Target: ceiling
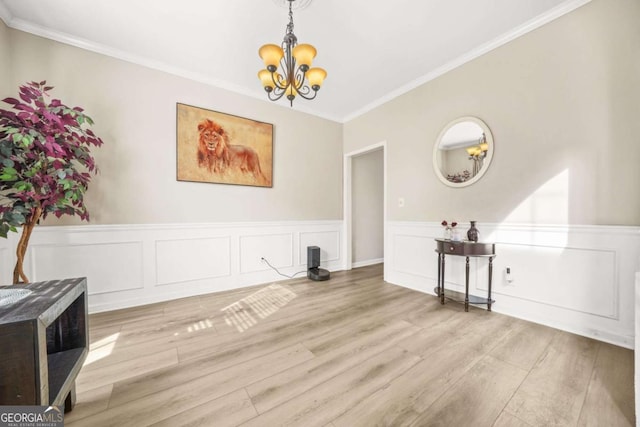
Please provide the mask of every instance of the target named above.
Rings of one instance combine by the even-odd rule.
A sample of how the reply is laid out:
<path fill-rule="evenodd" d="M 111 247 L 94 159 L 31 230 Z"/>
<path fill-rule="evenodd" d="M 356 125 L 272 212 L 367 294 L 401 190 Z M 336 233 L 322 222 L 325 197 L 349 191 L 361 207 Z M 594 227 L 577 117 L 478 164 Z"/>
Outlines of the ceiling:
<path fill-rule="evenodd" d="M 327 69 L 328 77 L 314 101 L 295 99 L 293 109 L 341 122 L 347 121 L 395 97 L 586 3 L 591 0 L 347 0 L 316 0 L 294 12 L 295 33 L 299 42 L 313 44 L 319 51 L 314 64 Z M 46 0 L 0 0 L 0 17 L 10 27 L 261 99 L 267 99 L 256 74 L 263 65 L 256 52 L 263 43 L 282 43 L 289 15 L 281 0 Z M 291 108 L 284 98 L 277 102 L 284 107 Z"/>

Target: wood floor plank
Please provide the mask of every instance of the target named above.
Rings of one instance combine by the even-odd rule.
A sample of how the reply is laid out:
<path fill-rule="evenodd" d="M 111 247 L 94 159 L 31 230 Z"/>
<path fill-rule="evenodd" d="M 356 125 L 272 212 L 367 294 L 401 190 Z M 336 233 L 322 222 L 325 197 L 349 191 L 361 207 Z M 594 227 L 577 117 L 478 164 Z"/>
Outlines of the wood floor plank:
<path fill-rule="evenodd" d="M 549 327 L 537 324 L 521 321 L 516 329 L 513 330 L 506 339 L 493 349 L 492 356 L 504 361 L 525 369 L 530 370 L 554 337 L 559 332 Z"/>
<path fill-rule="evenodd" d="M 316 386 L 312 391 L 305 392 L 242 425 L 259 427 L 270 426 L 323 426 L 371 393 L 380 388 L 421 360 L 419 357 L 399 348 L 391 348 L 370 359 L 370 363 L 360 365 Z"/>
<path fill-rule="evenodd" d="M 505 411 L 534 426 L 542 425 L 547 426 L 576 425 L 581 411 L 589 382 L 591 378 L 599 344 L 596 340 L 565 333 L 559 333 L 554 336 L 549 345 L 531 370 L 527 378 L 506 407 Z"/>
<path fill-rule="evenodd" d="M 135 363 L 135 360 L 144 357 L 150 357 L 155 354 L 165 351 L 171 348 L 177 348 L 180 344 L 185 345 L 189 342 L 198 341 L 213 341 L 217 332 L 211 330 L 207 330 L 194 333 L 180 333 L 176 332 L 172 333 L 152 334 L 154 338 L 147 340 L 142 340 L 137 343 L 127 338 L 123 338 L 121 334 L 114 335 L 112 341 L 108 338 L 101 340 L 106 343 L 100 347 L 91 348 L 83 367 L 86 372 L 105 369 L 112 365 L 127 363 Z"/>
<path fill-rule="evenodd" d="M 335 347 L 319 356 L 295 367 L 251 385 L 246 388 L 258 412 L 263 413 L 326 381 L 351 369 L 363 363 L 368 363 L 370 358 L 391 347 L 404 337 L 414 334 L 418 328 L 403 321 L 396 321 L 389 324 L 382 324 L 375 328 L 367 328 L 366 333 L 355 331 L 353 339 L 343 341 L 341 346 Z"/>
<path fill-rule="evenodd" d="M 109 409 L 96 415 L 79 420 L 79 425 L 96 426 L 131 426 L 142 427 L 150 425 L 171 417 L 178 413 L 192 409 L 223 396 L 234 390 L 242 389 L 245 385 L 262 379 L 298 362 L 295 357 L 309 357 L 307 349 L 290 349 L 288 356 L 281 353 L 273 354 L 246 364 L 240 364 L 231 369 L 219 371 L 209 374 L 157 391 L 150 389 L 143 391 L 135 384 L 125 390 L 119 390 L 119 384 L 115 385 Z M 140 398 L 134 398 L 139 393 L 145 396 Z M 124 398 L 129 393 L 129 398 Z"/>
<path fill-rule="evenodd" d="M 401 316 L 402 319 L 406 321 L 422 328 L 432 328 L 440 323 L 444 323 L 453 318 L 458 317 L 458 313 L 462 311 L 457 304 L 451 304 L 446 306 L 447 310 L 443 310 L 444 306 L 440 305 L 440 300 L 434 296 L 428 295 L 424 296 L 428 298 L 423 298 L 422 301 L 424 305 L 417 309 L 405 311 Z"/>
<path fill-rule="evenodd" d="M 137 307 L 97 313 L 90 315 L 90 327 L 101 327 L 115 324 L 116 323 L 120 325 L 128 323 L 137 323 L 156 320 L 160 320 L 163 316 L 164 307 L 166 303 L 161 303 L 146 305 Z"/>
<path fill-rule="evenodd" d="M 430 337 L 428 329 L 416 334 L 411 339 L 400 341 L 405 344 L 416 341 L 427 344 L 416 345 L 414 349 L 419 352 L 423 360 L 395 379 L 387 386 L 373 393 L 333 421 L 336 427 L 409 425 L 423 412 L 427 410 L 434 402 L 464 375 L 508 334 L 514 322 L 512 318 L 496 314 L 485 317 L 483 313 L 478 313 L 479 321 L 473 322 L 473 317 L 462 311 L 457 323 L 449 322 L 448 326 L 436 322 L 437 333 Z M 448 337 L 443 339 L 442 331 L 448 333 Z M 446 310 L 441 309 L 445 316 Z"/>
<path fill-rule="evenodd" d="M 180 363 L 177 369 L 169 369 L 159 370 L 150 374 L 115 383 L 113 396 L 110 403 L 111 408 L 119 406 L 154 393 L 183 385 L 208 375 L 217 374 L 209 378 L 221 386 L 225 385 L 229 387 L 228 392 L 258 381 L 278 373 L 283 370 L 294 367 L 301 363 L 314 358 L 314 355 L 300 344 L 295 345 L 240 363 L 224 367 L 214 356 L 210 359 L 201 359 Z"/>
<path fill-rule="evenodd" d="M 527 423 L 504 411 L 502 412 L 492 427 L 534 427 Z"/>
<path fill-rule="evenodd" d="M 475 365 L 451 388 L 413 422 L 412 426 L 453 426 L 462 427 L 491 426 L 496 420 L 505 406 L 524 379 L 528 372 L 490 356 L 486 356 Z M 488 400 L 486 396 L 492 396 Z"/>
<path fill-rule="evenodd" d="M 101 412 L 107 409 L 113 388 L 113 384 L 108 384 L 108 385 L 77 393 L 77 399 L 76 404 L 71 412 L 65 413 L 64 419 L 65 425 L 70 425 L 74 422 L 87 417 Z"/>
<path fill-rule="evenodd" d="M 114 364 L 107 366 L 102 369 L 82 369 L 76 380 L 77 392 L 88 390 L 117 382 L 128 378 L 134 375 L 140 375 L 149 374 L 157 370 L 176 365 L 178 364 L 178 357 L 176 348 L 172 348 L 163 351 L 147 355 L 141 355 L 121 363 Z"/>
<path fill-rule="evenodd" d="M 433 327 L 424 329 L 419 334 L 421 339 L 406 339 L 399 343 L 400 346 L 426 359 L 430 353 L 437 351 L 443 343 L 450 344 L 454 341 L 463 344 L 478 336 L 488 337 L 494 331 L 500 335 L 494 336 L 488 342 L 492 347 L 498 344 L 498 340 L 502 338 L 517 325 L 518 320 L 511 317 L 472 308 L 468 313 L 460 311 L 456 316 L 448 318 L 444 321 L 434 321 Z M 434 309 L 434 314 L 442 313 L 443 316 L 448 316 L 449 308 L 436 305 Z"/>
<path fill-rule="evenodd" d="M 251 400 L 244 389 L 241 389 L 196 407 L 180 413 L 154 424 L 154 427 L 231 427 L 236 426 L 258 415 L 251 402 Z"/>
<path fill-rule="evenodd" d="M 583 409 L 578 422 L 578 426 L 600 426 L 604 425 L 619 426 L 636 426 L 635 403 L 632 398 L 634 393 L 634 351 L 604 343 L 601 343 L 592 377 L 588 389 Z"/>

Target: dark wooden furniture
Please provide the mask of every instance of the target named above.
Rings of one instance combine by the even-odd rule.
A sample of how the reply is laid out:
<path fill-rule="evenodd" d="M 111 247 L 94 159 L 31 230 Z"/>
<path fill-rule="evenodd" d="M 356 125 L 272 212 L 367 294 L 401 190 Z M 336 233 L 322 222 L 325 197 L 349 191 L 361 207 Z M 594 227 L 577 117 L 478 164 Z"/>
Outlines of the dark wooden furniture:
<path fill-rule="evenodd" d="M 1 289 L 27 289 L 33 291 L 30 295 L 13 304 L 0 306 L 0 405 L 46 405 L 65 406 L 65 411 L 70 411 L 75 403 L 75 379 L 88 353 L 87 288 L 86 278 L 77 278 L 55 281 L 40 282 L 6 287 Z"/>
<path fill-rule="evenodd" d="M 451 299 L 460 302 L 464 302 L 466 311 L 468 312 L 469 304 L 486 304 L 488 311 L 491 311 L 491 306 L 495 301 L 491 299 L 493 260 L 495 256 L 495 243 L 487 243 L 464 241 L 454 241 L 442 239 L 435 239 L 436 243 L 436 251 L 438 254 L 438 274 L 437 287 L 433 290 L 441 300 L 441 304 L 445 304 L 445 298 Z M 469 257 L 487 257 L 489 261 L 488 286 L 488 293 L 487 298 L 471 295 L 469 295 L 469 272 L 470 268 Z M 465 277 L 465 294 L 450 290 L 445 290 L 445 255 L 463 256 L 466 258 Z"/>

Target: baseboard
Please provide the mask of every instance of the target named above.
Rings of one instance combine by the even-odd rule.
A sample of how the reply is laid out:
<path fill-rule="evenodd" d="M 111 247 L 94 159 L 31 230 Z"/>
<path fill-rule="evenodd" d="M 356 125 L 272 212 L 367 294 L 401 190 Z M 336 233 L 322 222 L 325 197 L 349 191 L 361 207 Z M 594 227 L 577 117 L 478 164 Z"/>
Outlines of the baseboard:
<path fill-rule="evenodd" d="M 352 268 L 357 268 L 362 267 L 379 264 L 384 263 L 384 258 L 379 258 L 377 259 L 373 259 L 361 261 L 353 262 L 352 264 Z"/>

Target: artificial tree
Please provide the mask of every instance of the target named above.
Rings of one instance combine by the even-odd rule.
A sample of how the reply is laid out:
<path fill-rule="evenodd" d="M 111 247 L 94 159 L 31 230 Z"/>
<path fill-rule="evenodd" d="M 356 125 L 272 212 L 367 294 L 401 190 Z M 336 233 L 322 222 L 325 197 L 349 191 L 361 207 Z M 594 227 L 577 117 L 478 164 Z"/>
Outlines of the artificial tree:
<path fill-rule="evenodd" d="M 19 87 L 19 98 L 6 98 L 2 101 L 9 104 L 14 111 L 0 109 L 0 236 L 5 237 L 9 231 L 17 231 L 17 226 L 22 226 L 22 233 L 16 249 L 17 258 L 13 276 L 13 283 L 27 283 L 28 279 L 23 270 L 23 263 L 32 231 L 38 222 L 51 214 L 60 217 L 64 215 L 78 215 L 83 220 L 89 220 L 89 214 L 84 203 L 84 195 L 93 174 L 97 173 L 95 161 L 90 152 L 90 146 L 100 146 L 104 142 L 87 127 L 94 124 L 92 120 L 80 107 L 69 108 L 57 99 L 49 100 L 49 91 L 54 88 L 43 82 L 29 82 Z"/>

